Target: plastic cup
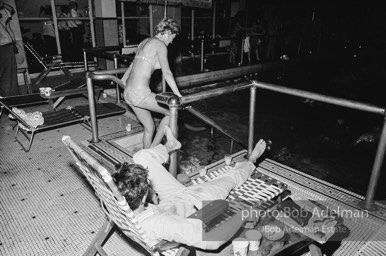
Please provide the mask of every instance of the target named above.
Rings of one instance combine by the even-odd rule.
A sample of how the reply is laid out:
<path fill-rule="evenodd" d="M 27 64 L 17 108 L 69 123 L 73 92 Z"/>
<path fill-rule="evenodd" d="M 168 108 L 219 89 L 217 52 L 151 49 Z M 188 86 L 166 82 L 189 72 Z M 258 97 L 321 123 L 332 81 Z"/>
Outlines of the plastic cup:
<path fill-rule="evenodd" d="M 232 161 L 232 155 L 229 154 L 225 154 L 224 157 L 225 163 L 227 166 L 231 165 Z"/>
<path fill-rule="evenodd" d="M 256 251 L 259 249 L 260 243 L 262 236 L 262 234 L 257 230 L 249 230 L 244 234 L 246 234 L 246 238 L 249 242 L 249 250 L 252 251 Z"/>
<path fill-rule="evenodd" d="M 201 177 L 206 175 L 207 174 L 207 170 L 206 167 L 204 167 L 200 169 L 199 173 Z"/>
<path fill-rule="evenodd" d="M 126 126 L 126 131 L 129 132 L 131 131 L 132 127 L 132 126 L 129 122 Z"/>
<path fill-rule="evenodd" d="M 234 239 L 232 242 L 234 256 L 247 256 L 249 242 L 244 238 L 239 237 L 239 238 Z"/>

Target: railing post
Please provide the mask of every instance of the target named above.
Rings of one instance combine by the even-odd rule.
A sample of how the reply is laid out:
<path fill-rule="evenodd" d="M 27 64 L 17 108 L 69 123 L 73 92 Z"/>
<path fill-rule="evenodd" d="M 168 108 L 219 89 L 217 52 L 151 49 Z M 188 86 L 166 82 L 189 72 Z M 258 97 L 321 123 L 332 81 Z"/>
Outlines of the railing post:
<path fill-rule="evenodd" d="M 116 83 L 116 103 L 119 104 L 120 104 L 121 101 L 120 96 L 120 87 L 118 83 Z M 113 56 L 114 64 L 114 68 L 117 69 L 119 68 L 118 59 L 117 54 L 114 54 Z M 116 75 L 117 77 L 117 74 Z"/>
<path fill-rule="evenodd" d="M 169 108 L 170 115 L 169 116 L 169 126 L 171 129 L 173 134 L 177 139 L 178 137 L 178 109 L 181 105 L 181 101 L 179 97 L 175 95 L 171 96 L 167 101 Z M 174 152 L 170 154 L 169 171 L 175 178 L 177 175 L 177 151 L 174 151 Z"/>
<path fill-rule="evenodd" d="M 201 67 L 200 65 L 201 69 L 201 72 L 205 71 L 204 70 L 204 39 L 201 39 L 201 58 L 200 56 L 201 63 Z"/>
<path fill-rule="evenodd" d="M 256 81 L 252 81 L 252 84 L 250 88 L 250 101 L 249 120 L 249 126 L 248 145 L 248 155 L 250 155 L 251 154 L 253 149 L 254 135 L 254 128 L 255 114 L 256 96 L 256 92 L 257 86 Z"/>
<path fill-rule="evenodd" d="M 386 116 L 384 116 L 384 122 L 382 131 L 377 150 L 374 162 L 370 179 L 367 189 L 365 200 L 359 203 L 359 206 L 367 210 L 372 211 L 377 210 L 377 206 L 374 203 L 374 198 L 376 191 L 379 179 L 379 177 L 381 173 L 381 169 L 386 148 Z"/>
<path fill-rule="evenodd" d="M 87 53 L 86 49 L 83 48 L 83 52 L 84 66 L 84 72 L 88 72 L 89 71 L 88 68 Z"/>
<path fill-rule="evenodd" d="M 91 123 L 92 134 L 92 138 L 91 142 L 94 143 L 96 143 L 100 141 L 98 137 L 98 129 L 96 117 L 95 102 L 92 78 L 90 77 L 91 73 L 87 71 L 86 76 L 87 88 L 88 94 L 89 108 Z"/>

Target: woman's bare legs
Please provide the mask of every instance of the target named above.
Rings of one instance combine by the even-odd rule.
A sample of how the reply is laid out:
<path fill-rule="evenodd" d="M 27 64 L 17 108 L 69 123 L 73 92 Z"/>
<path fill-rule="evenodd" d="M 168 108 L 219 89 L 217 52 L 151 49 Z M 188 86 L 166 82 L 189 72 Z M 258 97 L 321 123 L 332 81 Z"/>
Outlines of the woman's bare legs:
<path fill-rule="evenodd" d="M 145 148 L 149 148 L 160 144 L 162 139 L 164 135 L 164 130 L 165 126 L 169 124 L 169 111 L 165 108 L 161 107 L 155 99 L 155 95 L 156 94 L 152 93 L 142 101 L 140 105 L 136 107 L 132 107 L 132 108 L 140 122 L 143 124 L 145 132 L 144 131 L 143 146 Z M 150 111 L 156 112 L 165 115 L 165 116 L 161 121 L 154 139 L 153 138 L 155 127 L 153 119 Z"/>

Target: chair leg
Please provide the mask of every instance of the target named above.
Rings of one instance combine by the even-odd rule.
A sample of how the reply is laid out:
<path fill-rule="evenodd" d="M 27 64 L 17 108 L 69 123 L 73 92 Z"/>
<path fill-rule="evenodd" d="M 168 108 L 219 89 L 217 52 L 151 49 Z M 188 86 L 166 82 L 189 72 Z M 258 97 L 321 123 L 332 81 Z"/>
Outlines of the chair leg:
<path fill-rule="evenodd" d="M 25 152 L 29 152 L 30 149 L 32 144 L 35 132 L 33 129 L 31 132 L 31 136 L 28 136 L 28 132 L 20 128 L 18 124 L 16 127 L 15 134 L 15 136 L 14 136 L 16 140 L 23 149 Z M 20 140 L 18 139 L 18 135 L 19 131 L 24 135 L 29 142 L 27 146 L 24 146 Z"/>
<path fill-rule="evenodd" d="M 89 246 L 83 256 L 93 256 L 97 253 L 102 256 L 107 256 L 107 254 L 102 247 L 102 246 L 109 235 L 114 226 L 114 222 L 110 220 L 106 220 L 105 222 L 98 232 L 98 233 Z"/>

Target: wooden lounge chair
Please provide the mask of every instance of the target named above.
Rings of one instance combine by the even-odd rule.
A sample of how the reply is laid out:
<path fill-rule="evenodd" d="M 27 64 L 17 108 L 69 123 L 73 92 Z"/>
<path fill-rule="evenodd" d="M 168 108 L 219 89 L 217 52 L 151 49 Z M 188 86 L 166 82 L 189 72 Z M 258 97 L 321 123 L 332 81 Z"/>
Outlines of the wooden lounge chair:
<path fill-rule="evenodd" d="M 68 136 L 63 136 L 62 140 L 75 160 L 80 169 L 94 189 L 101 202 L 102 207 L 108 218 L 103 225 L 100 230 L 83 255 L 95 255 L 97 252 L 100 255 L 107 255 L 106 251 L 102 247 L 102 246 L 115 225 L 129 238 L 141 246 L 148 254 L 153 255 L 174 253 L 179 256 L 186 256 L 189 252 L 188 248 L 182 247 L 177 243 L 173 242 L 162 241 L 156 244 L 151 244 L 145 232 L 141 227 L 129 206 L 112 179 L 110 172 L 95 159 L 80 147 Z"/>
<path fill-rule="evenodd" d="M 90 118 L 89 115 L 88 105 L 72 107 L 69 107 L 65 109 L 57 110 L 52 110 L 44 112 L 41 112 L 44 119 L 44 123 L 35 127 L 29 124 L 20 116 L 16 113 L 9 107 L 0 100 L 0 105 L 8 111 L 17 121 L 17 125 L 15 131 L 15 139 L 27 153 L 30 149 L 34 138 L 35 133 L 51 129 L 58 127 L 63 126 L 84 122 L 88 123 Z M 100 118 L 115 115 L 126 113 L 126 109 L 123 108 L 112 103 L 100 103 L 96 105 L 96 116 Z M 23 134 L 28 141 L 27 145 L 24 145 L 19 138 L 19 132 Z"/>

